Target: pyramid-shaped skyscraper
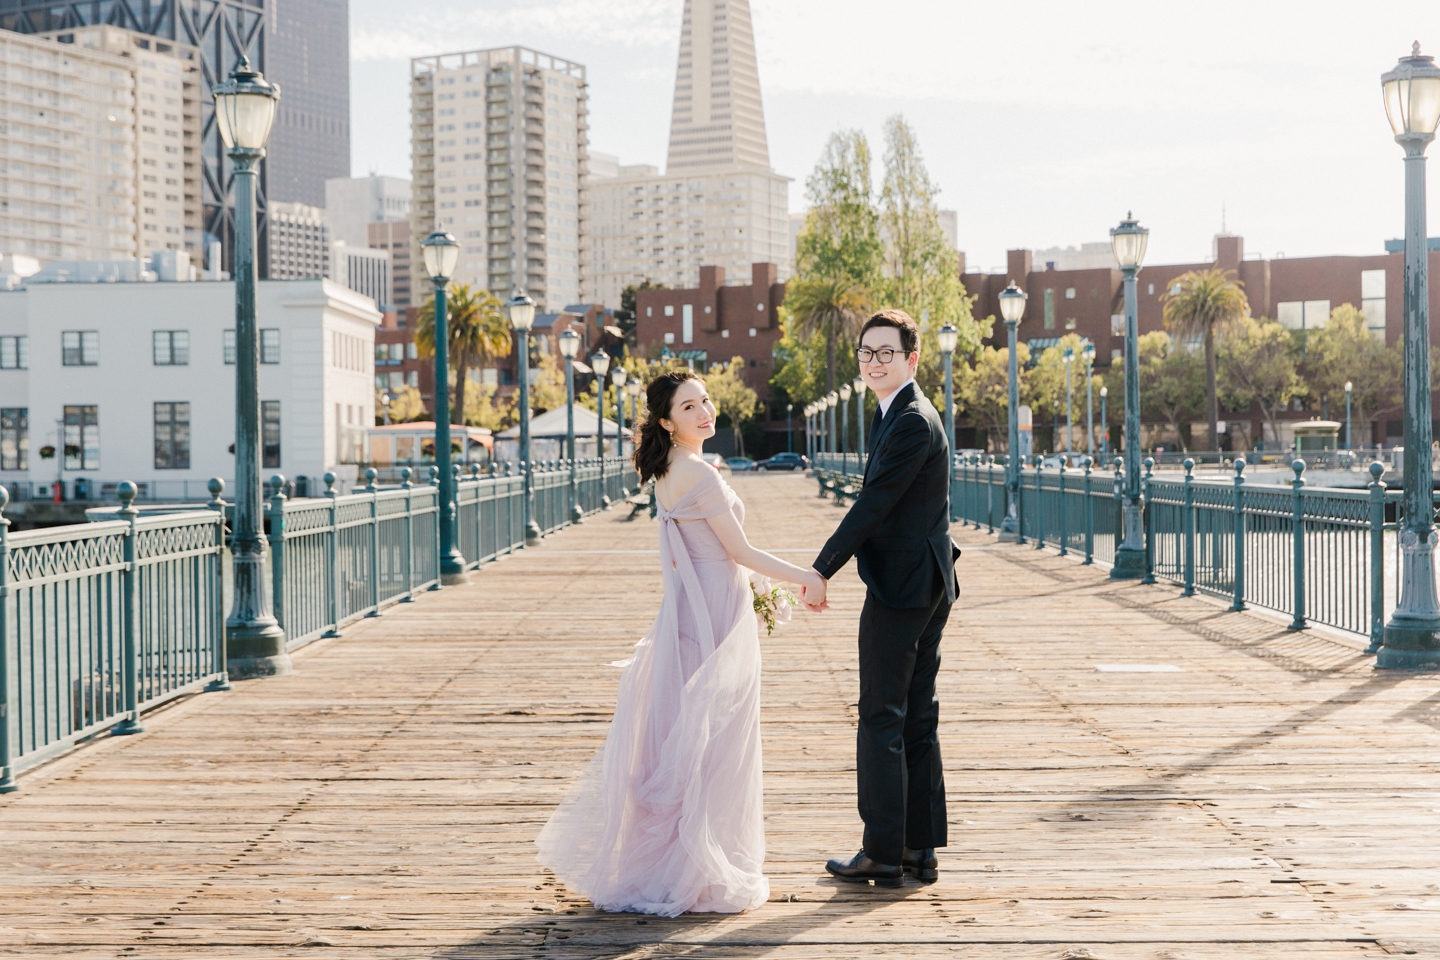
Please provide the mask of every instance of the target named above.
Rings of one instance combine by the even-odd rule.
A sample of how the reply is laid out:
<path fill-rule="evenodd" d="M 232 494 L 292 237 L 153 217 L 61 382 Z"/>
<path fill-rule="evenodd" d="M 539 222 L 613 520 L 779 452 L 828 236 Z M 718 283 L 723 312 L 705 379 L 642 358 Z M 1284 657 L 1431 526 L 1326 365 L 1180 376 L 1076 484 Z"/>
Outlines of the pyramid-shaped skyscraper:
<path fill-rule="evenodd" d="M 686 0 L 672 108 L 667 173 L 673 174 L 706 169 L 742 167 L 770 170 L 757 61 L 748 0 Z"/>

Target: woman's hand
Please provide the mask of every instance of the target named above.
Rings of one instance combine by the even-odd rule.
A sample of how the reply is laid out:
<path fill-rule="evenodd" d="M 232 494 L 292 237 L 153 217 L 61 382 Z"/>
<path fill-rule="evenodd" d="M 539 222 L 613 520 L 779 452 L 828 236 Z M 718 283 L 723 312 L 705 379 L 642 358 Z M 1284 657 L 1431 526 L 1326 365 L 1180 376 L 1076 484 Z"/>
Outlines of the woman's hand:
<path fill-rule="evenodd" d="M 828 582 L 817 572 L 812 569 L 799 581 L 802 591 L 801 599 L 807 609 L 813 612 L 820 612 L 828 608 L 826 597 Z"/>

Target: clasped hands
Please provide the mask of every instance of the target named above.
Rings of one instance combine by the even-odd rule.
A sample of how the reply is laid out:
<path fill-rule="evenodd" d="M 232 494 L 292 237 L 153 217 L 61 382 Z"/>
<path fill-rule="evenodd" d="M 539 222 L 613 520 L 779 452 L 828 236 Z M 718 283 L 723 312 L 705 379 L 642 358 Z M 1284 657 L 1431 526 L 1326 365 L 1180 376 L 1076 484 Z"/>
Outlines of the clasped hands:
<path fill-rule="evenodd" d="M 801 600 L 803 604 L 809 611 L 818 613 L 829 608 L 826 597 L 828 582 L 821 574 L 812 569 L 809 576 L 801 581 L 800 585 L 802 589 Z"/>

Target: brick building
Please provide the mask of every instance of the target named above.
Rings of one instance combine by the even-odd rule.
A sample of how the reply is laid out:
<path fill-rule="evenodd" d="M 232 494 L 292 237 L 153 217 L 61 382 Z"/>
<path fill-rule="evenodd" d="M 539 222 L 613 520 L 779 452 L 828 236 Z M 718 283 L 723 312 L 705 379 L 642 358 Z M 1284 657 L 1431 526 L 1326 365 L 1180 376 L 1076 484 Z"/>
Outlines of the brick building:
<path fill-rule="evenodd" d="M 1246 259 L 1241 236 L 1217 236 L 1212 262 L 1144 266 L 1137 279 L 1139 333 L 1163 329 L 1161 297 L 1175 279 L 1186 272 L 1216 267 L 1234 271 L 1243 285 L 1254 316 L 1275 319 L 1293 329 L 1316 329 L 1323 326 L 1333 308 L 1349 303 L 1363 310 L 1373 332 L 1392 344 L 1403 335 L 1403 253 L 1389 252 L 1368 256 L 1337 256 L 1285 259 Z M 1009 250 L 1005 274 L 962 273 L 966 292 L 976 297 L 975 316 L 1000 316 L 998 295 L 1012 280 L 1030 295 L 1018 335 L 1036 354 L 1072 331 L 1096 344 L 1096 370 L 1103 370 L 1123 357 L 1124 338 L 1122 273 L 1116 268 L 1060 270 L 1034 264 L 1031 250 Z M 1261 415 L 1256 410 L 1238 419 L 1229 417 L 1232 442 L 1244 447 L 1261 438 Z M 1355 443 L 1395 442 L 1401 431 L 1398 413 L 1375 428 L 1373 437 L 1357 423 Z M 1431 342 L 1440 343 L 1440 287 L 1431 287 Z M 1006 336 L 1004 326 L 997 321 L 992 344 L 1003 347 Z M 1429 252 L 1431 274 L 1440 269 L 1440 248 Z M 1294 411 L 1295 418 L 1310 419 L 1316 411 Z M 1336 406 L 1332 401 L 1329 411 L 1334 418 Z M 1289 444 L 1282 431 L 1281 444 Z"/>

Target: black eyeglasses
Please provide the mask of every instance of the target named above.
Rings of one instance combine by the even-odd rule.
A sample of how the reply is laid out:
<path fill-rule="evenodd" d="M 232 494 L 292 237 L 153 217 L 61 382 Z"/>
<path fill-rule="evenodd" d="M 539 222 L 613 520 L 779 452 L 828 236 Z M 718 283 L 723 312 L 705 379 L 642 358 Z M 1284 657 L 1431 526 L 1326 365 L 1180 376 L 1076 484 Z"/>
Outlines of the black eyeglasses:
<path fill-rule="evenodd" d="M 854 352 L 858 362 L 865 363 L 875 360 L 883 364 L 887 364 L 893 361 L 897 355 L 907 357 L 909 352 L 886 347 L 875 350 L 865 347 L 860 347 Z"/>

